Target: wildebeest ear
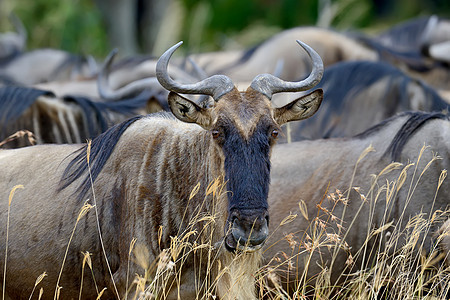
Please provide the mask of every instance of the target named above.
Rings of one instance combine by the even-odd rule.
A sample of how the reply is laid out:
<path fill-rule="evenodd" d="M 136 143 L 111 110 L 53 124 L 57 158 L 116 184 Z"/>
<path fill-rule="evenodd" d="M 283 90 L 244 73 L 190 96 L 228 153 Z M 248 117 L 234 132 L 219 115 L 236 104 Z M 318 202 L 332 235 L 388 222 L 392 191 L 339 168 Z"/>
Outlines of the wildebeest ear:
<path fill-rule="evenodd" d="M 275 108 L 274 113 L 274 117 L 276 122 L 281 125 L 287 122 L 300 120 L 308 118 L 315 114 L 318 109 L 319 108 L 323 98 L 323 89 L 318 89 L 295 100 L 284 106 L 279 108 Z"/>
<path fill-rule="evenodd" d="M 212 124 L 212 117 L 210 108 L 205 108 L 201 107 L 192 101 L 174 92 L 170 92 L 168 96 L 168 100 L 169 106 L 173 114 L 180 120 L 184 122 L 191 123 L 195 123 L 201 126 L 206 129 L 209 129 Z"/>

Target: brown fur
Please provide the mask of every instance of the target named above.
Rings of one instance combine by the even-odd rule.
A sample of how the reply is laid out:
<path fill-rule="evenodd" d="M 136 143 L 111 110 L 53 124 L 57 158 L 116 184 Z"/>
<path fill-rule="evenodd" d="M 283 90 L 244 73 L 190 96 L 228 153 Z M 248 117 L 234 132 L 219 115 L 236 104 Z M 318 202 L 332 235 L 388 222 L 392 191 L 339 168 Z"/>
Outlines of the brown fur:
<path fill-rule="evenodd" d="M 3 66 L 0 75 L 7 76 L 12 79 L 17 83 L 26 86 L 55 80 L 55 79 L 63 81 L 80 77 L 87 77 L 91 75 L 92 71 L 86 59 L 61 50 L 53 49 L 39 49 L 30 51 L 17 56 L 5 66 Z"/>
<path fill-rule="evenodd" d="M 205 199 L 205 189 L 215 178 L 224 178 L 224 154 L 212 137 L 211 132 L 195 124 L 184 123 L 165 115 L 155 115 L 137 120 L 124 132 L 94 183 L 92 191 L 83 198 L 93 205 L 96 198 L 100 225 L 108 259 L 120 296 L 125 294 L 127 273 L 132 275 L 145 272 L 139 264 L 131 262 L 128 269 L 129 248 L 133 238 L 140 244 L 144 245 L 147 265 L 157 261 L 161 250 L 171 247 L 171 237 L 177 236 L 182 237 L 189 228 L 188 220 L 197 213 L 217 214 L 211 244 L 216 244 L 222 240 L 227 216 L 225 194 L 215 203 Z M 14 185 L 23 184 L 25 188 L 17 192 L 12 203 L 6 282 L 6 291 L 13 299 L 28 298 L 38 275 L 45 271 L 49 274 L 40 285 L 44 288 L 43 300 L 52 298 L 65 249 L 83 201 L 77 200 L 77 189 L 82 180 L 78 179 L 66 188 L 59 191 L 58 182 L 71 158 L 69 154 L 79 149 L 80 145 L 52 145 L 0 151 L 0 188 L 6 198 Z M 80 220 L 70 247 L 60 284 L 62 299 L 77 298 L 80 291 L 82 251 L 90 251 L 95 277 L 99 288 L 108 287 L 103 298 L 113 298 L 115 293 L 102 253 L 97 230 L 95 213 L 92 209 Z M 261 118 L 268 118 L 277 127 L 270 101 L 264 96 L 251 90 L 241 94 L 236 90 L 222 97 L 209 111 L 214 118 L 228 120 L 237 126 L 245 138 Z M 217 296 L 226 299 L 249 299 L 254 293 L 254 288 L 250 287 L 260 256 L 258 252 L 246 254 L 246 258 L 234 260 L 232 255 L 219 247 L 224 254 L 217 257 L 228 270 L 217 285 Z M 206 292 L 204 287 L 199 288 L 192 284 L 209 276 L 204 268 L 196 269 L 196 261 L 205 261 L 201 258 L 190 255 L 182 265 L 183 271 L 173 284 L 170 294 L 176 298 L 179 290 L 186 299 L 198 292 Z M 5 240 L 7 212 L 7 201 L 3 201 L 0 207 L 1 237 Z M 92 281 L 86 279 L 83 291 L 83 298 L 96 298 L 96 293 Z M 201 187 L 193 199 L 189 199 L 191 191 L 199 182 Z M 321 101 L 320 96 L 311 104 L 316 111 Z M 203 227 L 200 223 L 191 228 L 201 232 Z M 5 251 L 4 243 L 0 248 L 0 253 Z M 162 225 L 163 231 L 159 237 L 159 229 Z M 219 274 L 217 269 L 213 274 Z"/>
<path fill-rule="evenodd" d="M 219 72 L 228 76 L 235 82 L 247 82 L 253 79 L 256 75 L 264 73 L 273 73 L 277 68 L 277 64 L 282 60 L 283 66 L 282 71 L 279 77 L 285 80 L 297 80 L 306 75 L 309 71 L 310 65 L 306 53 L 300 53 L 292 50 L 296 39 L 301 40 L 310 46 L 318 52 L 322 59 L 325 67 L 340 61 L 351 60 L 376 60 L 378 55 L 370 49 L 346 35 L 331 30 L 315 27 L 298 27 L 283 31 L 273 36 L 257 47 L 248 60 L 240 62 L 235 52 L 231 52 L 228 56 L 221 53 L 216 56 L 210 53 L 194 55 L 193 57 L 195 61 L 210 74 L 215 74 Z M 214 63 L 209 63 L 213 61 L 210 56 L 214 57 Z"/>
<path fill-rule="evenodd" d="M 277 257 L 283 262 L 272 261 L 279 275 L 290 280 L 290 288 L 295 288 L 304 271 L 308 271 L 306 281 L 314 285 L 314 276 L 321 272 L 321 267 L 331 267 L 333 248 L 321 247 L 314 252 L 309 268 L 305 270 L 304 260 L 310 255 L 305 246 L 309 242 L 305 234 L 312 236 L 310 224 L 319 215 L 321 220 L 325 222 L 328 234 L 339 233 L 338 225 L 345 205 L 340 202 L 333 208 L 334 203 L 325 196 L 335 192 L 338 188 L 346 197 L 349 187 L 360 187 L 360 193 L 351 189 L 343 223 L 344 229 L 340 235 L 349 230 L 345 241 L 349 247 L 346 251 L 339 250 L 330 275 L 332 284 L 345 278 L 339 276 L 344 271 L 350 273 L 357 271 L 361 266 L 362 255 L 359 256 L 352 270 L 346 269 L 346 262 L 351 252 L 353 256 L 361 248 L 367 237 L 368 227 L 374 229 L 391 221 L 398 222 L 403 209 L 405 213 L 399 224 L 403 229 L 408 219 L 421 212 L 426 213 L 425 219 L 435 211 L 449 209 L 449 186 L 447 177 L 440 188 L 435 202 L 433 202 L 441 170 L 450 168 L 448 158 L 450 151 L 450 124 L 448 120 L 431 120 L 411 136 L 401 153 L 399 161 L 403 164 L 392 171 L 379 177 L 374 191 L 375 195 L 383 186 L 398 179 L 400 173 L 408 162 L 417 163 L 419 152 L 424 144 L 431 146 L 423 154 L 418 164 L 414 182 L 436 151 L 442 159 L 434 161 L 422 177 L 408 204 L 408 192 L 415 167 L 410 167 L 405 183 L 390 203 L 391 214 L 383 221 L 383 216 L 386 208 L 385 191 L 381 192 L 380 198 L 375 202 L 375 196 L 369 192 L 373 179 L 372 174 L 378 175 L 391 161 L 389 153 L 385 154 L 392 139 L 406 121 L 408 115 L 396 118 L 367 134 L 356 138 L 307 141 L 278 145 L 273 149 L 272 160 L 271 187 L 269 197 L 272 234 L 263 255 L 267 261 Z M 423 247 L 426 251 L 430 245 L 431 236 L 437 231 L 441 223 L 436 220 L 432 225 L 430 232 L 424 233 Z M 283 226 L 277 227 L 290 214 L 298 214 L 294 221 Z M 304 218 L 298 206 L 301 201 L 305 201 L 308 220 Z M 375 151 L 370 153 L 356 165 L 358 158 L 371 145 Z M 281 252 L 293 257 L 290 261 L 292 265 L 287 273 L 288 264 Z M 367 200 L 359 214 L 357 212 L 363 200 L 360 194 L 364 194 Z M 377 249 L 379 240 L 374 240 L 368 247 Z M 339 219 L 331 220 L 325 209 L 331 212 Z M 374 219 L 369 218 L 369 210 L 374 210 Z M 370 266 L 369 254 L 365 266 Z M 352 183 L 354 168 L 356 172 Z M 349 227 L 355 217 L 356 221 Z M 318 209 L 319 203 L 323 210 Z"/>
<path fill-rule="evenodd" d="M 450 72 L 448 66 L 442 65 L 437 66 L 436 61 L 423 56 L 423 64 L 428 70 L 418 70 L 413 66 L 409 66 L 405 59 L 389 56 L 380 60 L 380 54 L 372 47 L 358 40 L 358 38 L 352 35 L 318 27 L 297 27 L 279 32 L 256 47 L 247 59 L 241 59 L 245 52 L 232 51 L 212 53 L 206 53 L 193 55 L 193 59 L 209 74 L 214 74 L 218 73 L 228 75 L 234 82 L 248 82 L 258 74 L 275 72 L 281 63 L 283 67 L 278 77 L 288 80 L 297 80 L 305 76 L 309 71 L 310 66 L 306 54 L 290 51 L 296 39 L 301 40 L 316 50 L 322 58 L 325 68 L 341 61 L 353 61 L 357 60 L 372 61 L 383 60 L 400 68 L 410 76 L 424 81 L 435 88 L 446 89 L 450 78 Z M 396 49 L 387 45 L 388 49 Z M 283 94 L 278 96 L 283 99 Z M 414 49 L 419 53 L 419 49 Z M 371 36 L 366 38 L 370 40 Z"/>

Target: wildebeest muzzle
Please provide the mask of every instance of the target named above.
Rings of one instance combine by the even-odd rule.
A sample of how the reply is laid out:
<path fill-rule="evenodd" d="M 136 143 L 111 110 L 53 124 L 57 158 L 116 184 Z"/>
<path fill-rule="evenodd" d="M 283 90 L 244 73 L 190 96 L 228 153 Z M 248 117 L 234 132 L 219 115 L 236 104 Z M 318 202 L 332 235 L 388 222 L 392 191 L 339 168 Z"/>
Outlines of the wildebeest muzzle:
<path fill-rule="evenodd" d="M 230 214 L 227 221 L 228 225 L 225 240 L 225 247 L 230 251 L 240 250 L 249 251 L 255 251 L 261 248 L 266 240 L 269 232 L 268 228 L 269 222 L 269 217 L 267 209 L 248 209 L 242 210 L 234 209 Z"/>

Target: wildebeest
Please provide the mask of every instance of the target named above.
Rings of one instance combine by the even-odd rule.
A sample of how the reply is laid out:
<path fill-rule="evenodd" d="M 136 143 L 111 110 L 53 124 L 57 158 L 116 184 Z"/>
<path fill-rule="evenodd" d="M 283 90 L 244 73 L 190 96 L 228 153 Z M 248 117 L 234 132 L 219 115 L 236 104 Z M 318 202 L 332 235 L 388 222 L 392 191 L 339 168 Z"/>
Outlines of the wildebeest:
<path fill-rule="evenodd" d="M 197 62 L 208 74 L 225 74 L 237 82 L 248 82 L 257 74 L 264 72 L 273 72 L 279 64 L 283 65 L 280 77 L 286 80 L 297 80 L 307 75 L 309 71 L 309 63 L 306 56 L 300 58 L 303 63 L 298 66 L 299 54 L 291 51 L 287 46 L 292 39 L 300 39 L 313 47 L 321 55 L 325 68 L 339 62 L 360 60 L 369 61 L 384 61 L 396 66 L 412 77 L 420 79 L 437 88 L 445 89 L 450 81 L 450 71 L 448 65 L 423 54 L 420 48 L 416 48 L 403 52 L 397 47 L 406 43 L 397 42 L 405 37 L 414 37 L 415 32 L 409 33 L 402 30 L 401 38 L 396 35 L 392 35 L 392 43 L 384 42 L 384 36 L 379 38 L 356 32 L 340 32 L 333 30 L 315 27 L 296 27 L 279 33 L 246 51 L 236 51 L 198 54 L 192 55 L 193 60 Z M 434 44 L 438 47 L 446 49 L 446 42 Z M 435 28 L 444 36 L 446 29 Z M 444 28 L 446 23 L 442 20 L 438 23 Z"/>
<path fill-rule="evenodd" d="M 115 102 L 102 102 L 94 101 L 86 97 L 73 95 L 66 95 L 62 97 L 57 97 L 50 91 L 18 86 L 7 86 L 0 89 L 0 141 L 18 131 L 27 130 L 35 134 L 37 144 L 50 143 L 81 143 L 102 133 L 112 125 L 119 123 L 132 116 L 149 113 L 153 109 L 154 97 L 151 91 L 144 91 L 135 97 Z M 30 145 L 27 141 L 15 140 L 4 145 L 9 148 L 15 148 Z"/>
<path fill-rule="evenodd" d="M 383 32 L 376 37 L 377 40 L 387 47 L 394 50 L 399 53 L 403 53 L 410 56 L 412 53 L 426 57 L 427 56 L 433 59 L 440 60 L 440 58 L 435 56 L 435 51 L 433 48 L 450 41 L 450 19 L 434 16 L 425 16 L 412 19 L 394 26 Z"/>
<path fill-rule="evenodd" d="M 245 92 L 239 92 L 227 76 L 216 75 L 193 84 L 181 84 L 174 81 L 167 73 L 168 60 L 181 43 L 167 50 L 158 61 L 156 72 L 161 85 L 171 91 L 168 99 L 173 115 L 166 113 L 133 118 L 113 127 L 92 141 L 92 146 L 68 145 L 41 145 L 25 148 L 0 151 L 0 189 L 6 198 L 13 186 L 23 183 L 24 189 L 16 192 L 10 208 L 9 239 L 5 290 L 13 298 L 28 298 L 39 274 L 46 270 L 47 275 L 41 284 L 44 288 L 43 300 L 51 298 L 56 285 L 59 270 L 73 225 L 84 200 L 89 199 L 98 210 L 99 225 L 111 269 L 116 282 L 117 292 L 112 286 L 102 254 L 95 214 L 90 212 L 82 220 L 68 251 L 67 260 L 59 283 L 61 298 L 76 298 L 80 291 L 82 251 L 89 251 L 92 255 L 95 279 L 99 287 L 108 286 L 106 299 L 126 293 L 127 274 L 139 273 L 139 267 L 133 262 L 129 262 L 129 248 L 134 237 L 148 249 L 148 263 L 155 261 L 162 249 L 171 247 L 171 239 L 182 232 L 194 211 L 213 214 L 217 207 L 216 229 L 212 243 L 221 241 L 218 258 L 224 267 L 228 266 L 234 251 L 248 251 L 243 262 L 243 274 L 237 278 L 223 276 L 216 288 L 218 298 L 254 299 L 253 274 L 260 250 L 268 234 L 268 207 L 267 202 L 270 174 L 270 153 L 282 123 L 310 117 L 318 108 L 322 99 L 322 90 L 317 90 L 280 108 L 274 108 L 269 100 L 274 93 L 306 90 L 315 86 L 322 76 L 323 65 L 317 53 L 305 44 L 298 42 L 310 55 L 313 62 L 313 70 L 307 78 L 298 82 L 287 82 L 268 74 L 258 75 Z M 209 288 L 200 282 L 206 270 L 194 268 L 202 259 L 196 260 L 191 256 L 184 259 L 181 275 L 175 278 L 172 296 L 179 291 L 182 299 L 194 299 L 196 292 L 207 292 Z M 191 191 L 199 182 L 203 188 L 217 178 L 224 178 L 228 192 L 215 204 L 207 201 L 202 207 L 205 192 L 200 191 L 190 200 Z M 202 107 L 176 93 L 209 95 L 215 100 L 207 107 Z M 8 202 L 2 201 L 0 212 L 3 242 L 5 237 Z M 97 294 L 92 283 L 87 281 L 83 288 L 83 298 L 95 298 Z M 5 252 L 5 244 L 1 243 L 0 252 Z M 196 228 L 200 235 L 202 227 L 199 223 Z M 90 168 L 85 164 L 89 158 Z"/>
<path fill-rule="evenodd" d="M 48 48 L 50 49 L 38 49 L 21 53 L 8 60 L 2 61 L 0 65 L 0 77 L 6 77 L 12 80 L 17 84 L 28 86 L 35 84 L 57 80 L 67 80 L 77 78 L 89 77 L 97 72 L 97 63 L 91 58 L 66 52 L 61 50 Z"/>
<path fill-rule="evenodd" d="M 96 76 L 70 80 L 61 80 L 43 83 L 34 85 L 33 87 L 53 92 L 56 96 L 63 97 L 69 95 L 74 95 L 81 96 L 100 101 L 117 101 L 135 97 L 145 90 L 151 91 L 153 96 L 158 99 L 160 109 L 168 109 L 167 104 L 167 99 L 168 91 L 162 87 L 156 79 L 155 68 L 157 59 L 147 56 L 140 56 L 124 58 L 113 64 L 117 51 L 115 48 L 105 59 L 103 64 Z M 171 68 L 171 73 L 174 79 L 185 82 L 194 82 L 204 78 L 200 78 L 195 74 L 189 73 L 179 66 L 173 65 Z"/>
<path fill-rule="evenodd" d="M 192 59 L 197 63 L 209 74 L 214 74 L 218 73 L 227 75 L 233 80 L 237 82 L 242 81 L 250 81 L 256 74 L 273 72 L 277 68 L 277 64 L 283 63 L 282 71 L 279 77 L 288 80 L 296 80 L 304 77 L 309 73 L 310 65 L 307 56 L 291 51 L 289 45 L 292 40 L 298 39 L 304 41 L 318 52 L 322 59 L 326 67 L 340 61 L 355 60 L 377 60 L 378 55 L 370 48 L 351 37 L 333 30 L 315 27 L 298 27 L 286 30 L 275 35 L 256 46 L 246 51 L 242 51 L 239 57 L 234 50 L 231 54 L 231 59 L 222 54 L 218 57 L 214 55 L 214 62 L 208 57 L 212 54 L 206 54 L 206 59 L 202 59 L 203 54 L 193 55 Z M 225 57 L 224 59 L 227 63 L 215 61 L 221 57 Z"/>
<path fill-rule="evenodd" d="M 355 39 L 370 48 L 378 54 L 380 60 L 388 62 L 400 68 L 410 76 L 423 80 L 435 88 L 446 89 L 450 79 L 449 54 L 445 52 L 449 47 L 450 39 L 450 20 L 432 15 L 431 17 L 421 17 L 396 25 L 375 37 L 370 37 L 363 35 L 355 35 Z"/>
<path fill-rule="evenodd" d="M 114 58 L 118 51 L 114 49 L 105 60 L 104 64 L 97 77 L 98 92 L 102 100 L 107 101 L 116 101 L 135 96 L 145 90 L 151 91 L 159 101 L 160 108 L 165 110 L 168 109 L 167 104 L 167 100 L 168 91 L 160 85 L 154 72 L 150 71 L 155 69 L 156 63 L 155 59 L 148 58 L 141 61 L 138 59 L 138 63 L 134 65 L 132 57 L 129 61 L 119 61 L 114 67 L 113 62 Z M 175 80 L 190 83 L 195 82 L 206 77 L 204 74 L 191 74 L 186 72 L 183 68 L 172 66 L 171 71 L 172 76 Z M 114 69 L 113 73 L 110 69 Z M 112 77 L 110 81 L 110 76 Z"/>
<path fill-rule="evenodd" d="M 407 111 L 447 111 L 450 104 L 443 100 L 434 89 L 422 81 L 410 77 L 397 68 L 387 63 L 367 61 L 351 61 L 338 63 L 325 69 L 323 78 L 318 86 L 324 90 L 324 100 L 318 113 L 311 119 L 296 123 L 288 123 L 290 140 L 295 141 L 306 139 L 314 139 L 336 137 L 350 137 L 400 112 Z"/>
<path fill-rule="evenodd" d="M 270 259 L 276 256 L 283 262 L 275 262 L 276 269 L 282 277 L 289 277 L 291 288 L 296 289 L 295 282 L 314 286 L 314 279 L 324 269 L 331 273 L 331 286 L 347 278 L 341 273 L 354 274 L 360 269 L 370 269 L 376 261 L 375 256 L 386 248 L 393 254 L 393 242 L 398 243 L 396 248 L 399 252 L 405 244 L 405 235 L 412 230 L 411 225 L 406 229 L 406 224 L 419 214 L 424 214 L 423 218 L 430 219 L 437 210 L 446 211 L 448 217 L 450 186 L 444 170 L 449 170 L 450 138 L 450 116 L 441 113 L 405 112 L 389 119 L 352 138 L 306 141 L 277 145 L 273 150 L 269 202 L 272 234 L 266 243 L 265 258 Z M 423 232 L 412 245 L 427 251 L 433 247 L 431 239 L 445 219 L 437 218 L 431 223 L 431 229 Z M 276 228 L 290 213 L 299 215 L 293 221 Z M 289 256 L 291 267 L 287 273 L 288 265 L 281 251 Z M 385 230 L 370 236 L 370 232 L 383 226 Z M 375 149 L 362 158 L 362 153 L 367 149 Z M 395 239 L 390 241 L 388 231 Z M 423 145 L 430 147 L 421 152 Z M 322 237 L 317 233 L 324 229 Z M 305 266 L 311 253 L 308 267 Z M 333 258 L 335 249 L 338 254 Z M 396 162 L 386 168 L 392 161 Z"/>

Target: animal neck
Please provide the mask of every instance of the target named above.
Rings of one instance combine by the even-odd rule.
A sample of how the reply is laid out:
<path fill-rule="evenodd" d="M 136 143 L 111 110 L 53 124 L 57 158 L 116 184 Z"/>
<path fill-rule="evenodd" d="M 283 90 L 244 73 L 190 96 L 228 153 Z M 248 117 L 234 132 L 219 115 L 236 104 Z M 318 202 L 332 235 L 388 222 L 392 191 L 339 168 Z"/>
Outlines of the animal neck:
<path fill-rule="evenodd" d="M 153 137 L 148 140 L 146 151 L 142 158 L 137 185 L 133 190 L 136 194 L 136 203 L 143 205 L 149 216 L 142 219 L 146 223 L 142 225 L 156 229 L 163 227 L 160 248 L 166 248 L 170 246 L 171 237 L 186 234 L 188 230 L 203 226 L 205 221 L 197 221 L 206 215 L 215 215 L 219 220 L 215 219 L 215 224 L 225 224 L 226 215 L 216 213 L 226 211 L 226 195 L 214 194 L 206 194 L 208 187 L 217 179 L 224 178 L 223 164 L 224 159 L 212 141 L 210 133 L 194 125 L 182 125 L 181 128 L 165 128 L 155 133 Z M 223 235 L 223 231 L 216 231 Z M 140 211 L 143 207 L 137 207 Z"/>

